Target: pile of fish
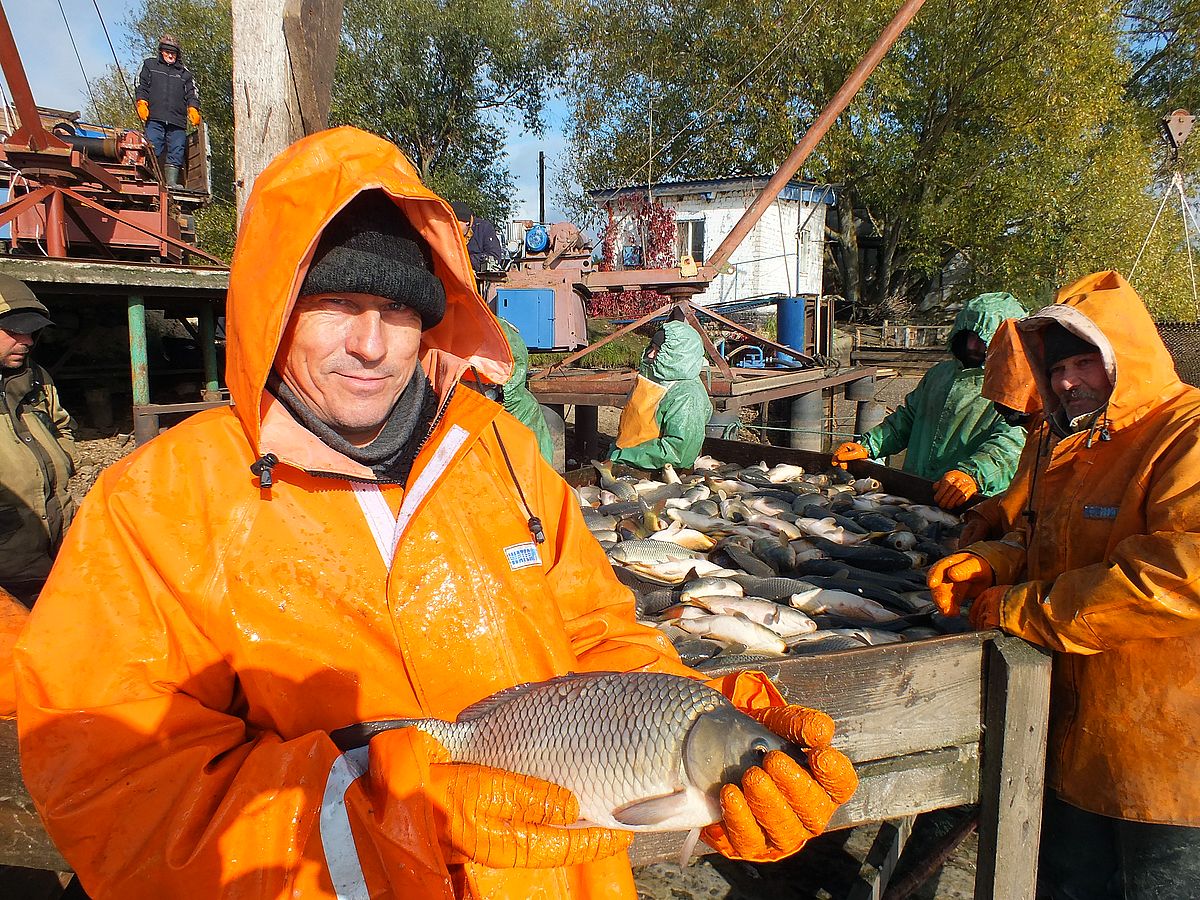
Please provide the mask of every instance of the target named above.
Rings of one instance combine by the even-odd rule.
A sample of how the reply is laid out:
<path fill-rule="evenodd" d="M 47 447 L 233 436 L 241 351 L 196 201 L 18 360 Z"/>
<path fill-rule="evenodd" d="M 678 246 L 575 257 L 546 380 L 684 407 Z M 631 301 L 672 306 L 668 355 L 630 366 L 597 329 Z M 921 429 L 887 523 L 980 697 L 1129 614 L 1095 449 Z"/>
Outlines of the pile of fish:
<path fill-rule="evenodd" d="M 686 663 L 702 671 L 761 658 L 832 651 L 923 638 L 965 629 L 960 620 L 941 617 L 930 599 L 924 570 L 953 549 L 961 522 L 944 510 L 883 492 L 877 479 L 855 477 L 837 468 L 813 474 L 794 464 L 744 466 L 701 456 L 690 473 L 665 467 L 662 480 L 614 474 L 611 463 L 594 462 L 600 484 L 576 489 L 587 527 L 604 548 L 617 576 L 635 595 L 639 619 L 665 631 Z"/>

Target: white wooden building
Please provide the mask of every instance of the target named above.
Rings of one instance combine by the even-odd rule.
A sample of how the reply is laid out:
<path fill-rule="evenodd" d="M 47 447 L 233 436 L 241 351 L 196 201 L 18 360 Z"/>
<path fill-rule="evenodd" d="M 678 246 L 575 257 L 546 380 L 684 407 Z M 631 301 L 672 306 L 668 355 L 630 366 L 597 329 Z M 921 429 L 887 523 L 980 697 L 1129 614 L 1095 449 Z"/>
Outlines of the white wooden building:
<path fill-rule="evenodd" d="M 704 305 L 775 296 L 819 295 L 822 291 L 826 208 L 834 202 L 834 189 L 830 186 L 792 180 L 730 257 L 733 274 L 720 274 L 707 291 L 693 299 Z M 675 211 L 676 235 L 676 259 L 689 251 L 698 264 L 706 261 L 768 182 L 767 175 L 658 183 L 649 186 L 650 195 Z M 623 201 L 634 195 L 646 196 L 646 186 L 589 191 L 589 197 L 605 215 L 608 207 L 620 209 Z M 639 234 L 636 223 L 628 220 L 621 222 L 617 246 L 617 267 L 622 266 L 622 248 L 640 247 L 645 237 Z"/>

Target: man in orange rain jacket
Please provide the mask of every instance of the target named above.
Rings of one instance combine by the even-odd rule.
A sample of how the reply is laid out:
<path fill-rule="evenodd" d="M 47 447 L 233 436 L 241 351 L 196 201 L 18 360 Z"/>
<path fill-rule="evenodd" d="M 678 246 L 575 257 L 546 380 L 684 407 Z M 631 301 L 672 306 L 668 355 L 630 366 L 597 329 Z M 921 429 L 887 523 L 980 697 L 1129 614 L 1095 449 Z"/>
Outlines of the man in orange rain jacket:
<path fill-rule="evenodd" d="M 1102 271 L 1060 291 L 1059 300 L 1017 325 L 1046 410 L 1047 421 L 1030 439 L 1035 455 L 1010 489 L 1027 498 L 1026 510 L 1002 540 L 978 543 L 937 563 L 929 575 L 935 600 L 946 613 L 973 595 L 971 618 L 978 628 L 998 627 L 1054 650 L 1048 786 L 1040 875 L 1054 898 L 1191 897 L 1200 881 L 1200 550 L 1200 391 L 1182 383 L 1141 299 L 1118 273 Z"/>
<path fill-rule="evenodd" d="M 23 775 L 50 835 L 95 898 L 634 897 L 626 832 L 560 827 L 576 820 L 575 798 L 558 786 L 488 768 L 448 762 L 441 745 L 410 727 L 381 733 L 364 748 L 340 753 L 329 732 L 364 720 L 428 716 L 452 719 L 466 706 L 507 687 L 575 671 L 652 670 L 694 677 L 659 634 L 635 622 L 633 602 L 588 534 L 572 492 L 541 458 L 532 434 L 471 386 L 506 381 L 511 366 L 505 338 L 478 295 L 460 230 L 448 205 L 422 185 L 413 167 L 393 145 L 350 127 L 306 137 L 279 156 L 258 178 L 244 213 L 229 282 L 227 383 L 237 406 L 198 414 L 106 470 L 84 504 L 15 654 Z M 825 731 L 808 742 L 815 779 L 795 763 L 782 780 L 757 766 L 722 793 L 726 815 L 705 838 L 732 856 L 772 860 L 800 847 L 853 789 L 854 774 Z M 822 716 L 784 703 L 765 677 L 743 673 L 721 685 L 734 702 L 795 739 Z"/>

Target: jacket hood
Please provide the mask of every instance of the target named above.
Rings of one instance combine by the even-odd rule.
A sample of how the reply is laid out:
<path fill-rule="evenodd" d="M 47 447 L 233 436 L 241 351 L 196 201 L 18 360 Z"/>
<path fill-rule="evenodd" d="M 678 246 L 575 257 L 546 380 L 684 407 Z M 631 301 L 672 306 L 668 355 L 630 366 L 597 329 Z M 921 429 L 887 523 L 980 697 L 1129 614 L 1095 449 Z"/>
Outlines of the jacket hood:
<path fill-rule="evenodd" d="M 1010 318 L 1000 323 L 988 344 L 981 394 L 985 398 L 1013 410 L 1027 414 L 1037 413 L 1042 407 L 1042 400 L 1017 329 L 1018 319 Z"/>
<path fill-rule="evenodd" d="M 422 184 L 414 167 L 396 146 L 376 136 L 348 126 L 320 132 L 297 141 L 272 161 L 258 177 L 245 207 L 231 269 L 227 303 L 227 382 L 237 412 L 255 451 L 281 452 L 264 439 L 265 421 L 287 418 L 264 388 L 292 309 L 322 229 L 362 190 L 381 189 L 389 196 L 432 248 L 434 273 L 444 284 L 447 302 L 444 320 L 422 335 L 419 360 L 442 399 L 467 367 L 474 367 L 483 378 L 499 385 L 507 381 L 512 367 L 511 353 L 495 318 L 479 296 L 459 225 L 448 204 Z M 323 446 L 307 448 L 320 459 L 288 459 L 305 467 L 335 464 L 338 470 L 361 474 L 357 465 Z M 293 431 L 283 450 L 290 454 L 299 453 L 301 441 Z"/>
<path fill-rule="evenodd" d="M 965 331 L 971 331 L 978 335 L 985 343 L 990 343 L 995 333 L 1003 321 L 1010 318 L 1019 318 L 1025 314 L 1025 310 L 1014 296 L 1005 292 L 993 292 L 979 295 L 967 301 L 957 315 L 948 339 L 947 346 L 951 345 L 958 334 Z"/>
<path fill-rule="evenodd" d="M 666 337 L 653 361 L 643 357 L 640 369 L 643 375 L 659 383 L 689 380 L 698 376 L 704 364 L 704 348 L 700 336 L 689 323 L 677 321 L 667 321 L 663 327 Z"/>
<path fill-rule="evenodd" d="M 1048 417 L 1059 411 L 1061 405 L 1051 389 L 1043 361 L 1043 331 L 1050 323 L 1057 323 L 1076 336 L 1097 346 L 1113 387 L 1103 418 L 1111 428 L 1128 423 L 1185 389 L 1175 370 L 1174 364 L 1142 299 L 1117 271 L 1103 271 L 1085 277 L 1061 290 L 1054 304 L 1040 310 L 1018 323 L 1021 339 Z"/>

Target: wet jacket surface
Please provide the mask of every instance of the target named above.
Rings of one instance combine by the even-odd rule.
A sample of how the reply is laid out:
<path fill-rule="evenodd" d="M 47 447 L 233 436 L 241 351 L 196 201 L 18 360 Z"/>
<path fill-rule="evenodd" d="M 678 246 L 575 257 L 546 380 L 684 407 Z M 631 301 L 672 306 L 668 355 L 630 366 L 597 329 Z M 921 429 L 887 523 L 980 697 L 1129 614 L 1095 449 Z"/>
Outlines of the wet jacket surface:
<path fill-rule="evenodd" d="M 503 387 L 503 408 L 532 431 L 535 436 L 539 452 L 547 462 L 553 463 L 553 443 L 549 428 L 539 403 L 527 387 L 529 360 L 528 348 L 517 329 L 502 318 L 498 320 L 507 340 L 513 359 L 512 375 Z"/>
<path fill-rule="evenodd" d="M 690 467 L 698 456 L 705 437 L 705 427 L 712 415 L 713 407 L 699 374 L 704 364 L 704 346 L 695 329 L 686 322 L 668 321 L 663 325 L 667 337 L 653 360 L 644 355 L 639 365 L 639 376 L 651 383 L 636 387 L 631 401 L 623 409 L 617 446 L 609 456 L 614 461 L 649 470 L 659 468 L 668 463 L 676 467 Z M 647 402 L 639 402 L 639 390 Z M 633 444 L 626 438 L 634 434 Z"/>
<path fill-rule="evenodd" d="M 174 63 L 168 64 L 158 55 L 145 59 L 139 73 L 135 100 L 145 100 L 148 104 L 151 118 L 181 128 L 187 128 L 187 107 L 199 108 L 199 94 L 193 75 L 184 65 L 181 52 Z"/>
<path fill-rule="evenodd" d="M 1021 323 L 1021 335 L 1050 418 L 1061 412 L 1042 371 L 1040 327 L 1053 320 L 1101 347 L 1114 387 L 1108 406 L 1094 426 L 1061 438 L 1047 423 L 1031 436 L 1022 469 L 1010 492 L 1016 500 L 1032 496 L 1033 523 L 1018 513 L 1014 529 L 1001 540 L 972 545 L 995 568 L 997 585 L 1011 584 L 1001 603 L 1003 628 L 1054 650 L 1048 783 L 1069 803 L 1100 814 L 1146 822 L 1200 826 L 1200 539 L 1200 391 L 1182 383 L 1141 299 L 1116 273 L 1105 271 L 1062 290 L 1059 301 Z"/>
<path fill-rule="evenodd" d="M 884 457 L 907 449 L 903 470 L 934 481 L 953 468 L 972 476 L 983 495 L 994 495 L 1004 490 L 1011 480 L 1025 439 L 1025 430 L 1005 424 L 991 403 L 980 395 L 984 371 L 982 366 L 967 368 L 955 357 L 932 367 L 897 409 L 863 437 L 862 442 L 873 458 Z M 984 294 L 967 302 L 957 316 L 949 340 L 964 331 L 972 331 L 988 343 L 1003 320 L 1024 314 L 1020 304 L 1009 293 Z"/>
<path fill-rule="evenodd" d="M 424 189 L 412 167 L 391 144 L 346 127 L 308 137 L 277 158 L 257 180 L 243 220 L 228 293 L 228 381 L 237 407 L 199 413 L 107 469 L 85 502 L 15 655 L 23 775 L 50 834 L 96 900 L 107 898 L 635 897 L 627 856 L 562 870 L 497 870 L 445 864 L 430 803 L 423 793 L 430 765 L 412 729 L 392 732 L 360 751 L 339 754 L 327 732 L 353 722 L 398 716 L 454 717 L 467 705 L 500 689 L 570 671 L 651 669 L 690 675 L 661 634 L 636 623 L 631 594 L 616 581 L 599 545 L 590 538 L 571 490 L 541 459 L 531 432 L 458 379 L 468 365 L 499 385 L 511 374 L 504 336 L 477 294 L 461 233 L 448 206 Z M 442 399 L 438 418 L 405 487 L 377 484 L 371 471 L 336 453 L 299 426 L 263 388 L 297 289 L 321 228 L 363 187 L 382 186 L 429 241 L 448 299 L 444 321 L 423 335 L 420 361 Z M 249 467 L 268 452 L 279 457 L 267 489 Z M 545 524 L 546 544 L 530 543 L 529 510 Z M 502 441 L 529 508 L 522 503 L 500 450 Z"/>
<path fill-rule="evenodd" d="M 42 581 L 49 573 L 53 559 L 76 509 L 67 484 L 74 471 L 75 448 L 70 416 L 59 401 L 57 391 L 47 372 L 33 363 L 20 371 L 0 379 L 3 395 L 0 428 L 0 585 L 13 589 L 17 583 Z"/>

